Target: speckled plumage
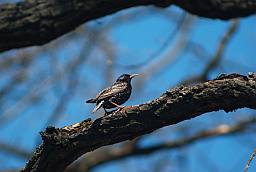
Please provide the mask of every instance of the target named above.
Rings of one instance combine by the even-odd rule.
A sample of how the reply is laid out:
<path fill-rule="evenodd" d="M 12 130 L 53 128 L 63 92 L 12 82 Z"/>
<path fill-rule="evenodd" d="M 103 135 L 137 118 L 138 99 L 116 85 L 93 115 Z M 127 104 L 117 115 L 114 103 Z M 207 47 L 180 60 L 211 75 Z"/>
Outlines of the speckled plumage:
<path fill-rule="evenodd" d="M 96 103 L 96 107 L 94 108 L 93 112 L 97 111 L 98 109 L 102 107 L 105 109 L 109 109 L 117 107 L 115 104 L 120 105 L 121 105 L 127 101 L 130 97 L 132 89 L 131 83 L 131 79 L 139 74 L 129 75 L 131 74 L 124 74 L 120 76 L 113 85 L 103 90 L 93 99 L 87 100 L 86 103 Z"/>

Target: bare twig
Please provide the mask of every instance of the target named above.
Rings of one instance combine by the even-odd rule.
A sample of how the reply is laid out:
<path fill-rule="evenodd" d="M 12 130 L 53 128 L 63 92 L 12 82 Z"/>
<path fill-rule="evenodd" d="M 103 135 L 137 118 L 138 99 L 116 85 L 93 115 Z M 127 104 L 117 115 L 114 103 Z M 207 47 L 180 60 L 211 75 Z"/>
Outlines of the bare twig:
<path fill-rule="evenodd" d="M 14 155 L 14 156 L 24 159 L 28 159 L 31 155 L 31 153 L 30 152 L 17 147 L 17 145 L 11 145 L 10 143 L 0 142 L 0 151 L 3 152 Z"/>
<path fill-rule="evenodd" d="M 251 162 L 254 158 L 256 155 L 256 149 L 254 149 L 254 150 L 248 161 L 244 170 L 244 172 L 247 172 L 249 168 Z"/>
<path fill-rule="evenodd" d="M 182 20 L 179 36 L 177 39 L 176 44 L 171 47 L 170 47 L 168 51 L 164 56 L 164 57 L 155 62 L 150 64 L 143 69 L 143 75 L 145 79 L 149 79 L 149 78 L 154 76 L 158 73 L 163 70 L 176 60 L 183 51 L 185 48 L 189 39 L 189 34 L 192 29 L 192 28 L 195 18 L 190 15 L 186 15 L 185 17 L 186 18 Z"/>
<path fill-rule="evenodd" d="M 235 34 L 239 25 L 239 20 L 236 20 L 232 22 L 230 26 L 227 30 L 220 42 L 215 53 L 203 71 L 198 75 L 183 81 L 182 83 L 181 81 L 181 85 L 193 84 L 194 83 L 206 81 L 209 74 L 209 73 L 217 67 L 218 67 L 220 63 L 224 53 L 232 38 Z"/>
<path fill-rule="evenodd" d="M 81 68 L 85 61 L 93 50 L 96 43 L 98 39 L 99 31 L 96 29 L 90 29 L 88 27 L 86 32 L 89 34 L 87 36 L 88 40 L 85 40 L 81 51 L 77 58 L 76 58 L 69 63 L 68 63 L 66 67 L 64 67 L 68 80 L 68 84 L 66 90 L 59 99 L 59 101 L 57 105 L 51 114 L 48 120 L 47 121 L 45 126 L 52 125 L 56 123 L 63 113 L 63 111 L 66 106 L 71 99 L 75 92 L 78 81 L 78 76 L 79 76 L 78 72 L 80 68 Z"/>
<path fill-rule="evenodd" d="M 130 69 L 135 69 L 140 67 L 144 67 L 146 66 L 156 59 L 159 55 L 163 53 L 165 49 L 169 46 L 172 40 L 177 36 L 179 32 L 181 32 L 180 35 L 186 34 L 188 30 L 186 30 L 188 23 L 190 19 L 188 18 L 186 13 L 182 13 L 177 22 L 176 26 L 170 33 L 159 48 L 148 57 L 146 58 L 148 59 L 143 62 L 137 63 L 138 64 L 129 65 L 117 64 L 118 67 Z M 187 34 L 186 36 L 182 36 L 182 38 L 186 38 Z M 167 55 L 166 58 L 171 56 L 172 55 Z M 183 47 L 179 48 L 182 49 L 182 48 Z M 173 51 L 175 49 L 174 47 Z"/>
<path fill-rule="evenodd" d="M 81 53 L 78 58 L 72 59 L 71 62 L 66 65 L 60 70 L 43 80 L 41 79 L 39 83 L 28 91 L 28 93 L 22 98 L 10 107 L 4 111 L 0 118 L 0 127 L 2 127 L 10 121 L 15 121 L 16 117 L 24 111 L 26 107 L 32 103 L 33 103 L 37 102 L 35 100 L 42 98 L 44 96 L 41 96 L 45 91 L 52 87 L 52 83 L 56 82 L 57 81 L 61 78 L 60 76 L 64 73 L 68 73 L 69 79 L 72 79 L 73 75 L 75 76 L 74 73 L 83 63 L 82 63 L 90 53 L 92 51 L 95 44 L 93 44 L 98 38 L 98 31 L 99 30 L 88 27 L 87 30 L 88 36 L 88 40 L 86 41 L 90 42 L 84 46 L 86 46 L 86 50 L 88 50 L 84 55 L 81 51 Z M 48 124 L 52 122 L 56 120 L 54 119 L 58 119 L 61 114 L 61 113 L 57 113 L 57 111 L 55 111 L 54 115 L 50 117 L 52 119 L 48 119 L 47 125 Z M 60 106 L 60 104 L 59 104 L 56 109 L 60 112 L 61 112 L 61 109 L 65 106 Z M 71 89 L 66 92 L 67 95 L 70 90 L 76 91 L 74 90 L 76 89 Z M 70 83 L 70 87 L 73 86 L 73 83 Z M 66 101 L 63 98 L 62 101 Z"/>

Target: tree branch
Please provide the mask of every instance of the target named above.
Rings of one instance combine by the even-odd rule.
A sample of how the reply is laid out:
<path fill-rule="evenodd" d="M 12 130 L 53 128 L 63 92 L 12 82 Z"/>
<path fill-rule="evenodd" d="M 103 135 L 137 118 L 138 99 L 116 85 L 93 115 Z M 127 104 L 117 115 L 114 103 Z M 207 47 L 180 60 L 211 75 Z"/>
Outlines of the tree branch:
<path fill-rule="evenodd" d="M 64 34 L 69 32 L 85 22 L 112 14 L 124 9 L 145 5 L 156 5 L 161 7 L 165 7 L 171 5 L 176 5 L 184 9 L 189 12 L 203 17 L 224 19 L 228 19 L 240 17 L 243 17 L 254 14 L 256 10 L 256 4 L 255 0 L 174 0 L 141 0 L 127 1 L 105 0 L 53 0 L 49 1 L 45 0 L 27 0 L 12 4 L 4 4 L 0 5 L 0 52 L 16 48 L 37 45 L 42 45 L 63 35 Z"/>
<path fill-rule="evenodd" d="M 184 147 L 194 143 L 200 141 L 211 138 L 215 138 L 220 136 L 229 135 L 240 133 L 245 131 L 252 125 L 256 123 L 256 117 L 250 118 L 242 121 L 236 122 L 238 123 L 232 125 L 222 124 L 218 126 L 211 129 L 201 131 L 190 136 L 186 136 L 177 140 L 159 144 L 147 147 L 130 147 L 128 144 L 128 147 L 117 148 L 113 148 L 109 150 L 103 149 L 94 152 L 91 157 L 90 154 L 82 158 L 82 159 L 68 167 L 64 172 L 84 172 L 89 171 L 103 164 L 108 163 L 115 161 L 123 160 L 125 158 L 137 156 L 145 156 L 160 151 L 166 150 L 170 150 Z"/>
<path fill-rule="evenodd" d="M 33 171 L 40 172 L 62 171 L 73 161 L 83 154 L 94 150 L 100 147 L 136 138 L 138 136 L 146 134 L 165 126 L 175 124 L 190 119 L 208 112 L 221 110 L 222 109 L 228 112 L 240 108 L 246 107 L 256 109 L 256 74 L 252 73 L 247 76 L 243 76 L 238 74 L 225 75 L 223 74 L 214 80 L 188 87 L 181 86 L 167 91 L 160 97 L 150 102 L 143 104 L 124 108 L 111 113 L 96 120 L 94 122 L 89 119 L 67 127 L 61 128 L 48 127 L 45 132 L 41 132 L 43 143 L 37 149 L 30 160 L 22 171 L 25 172 Z"/>

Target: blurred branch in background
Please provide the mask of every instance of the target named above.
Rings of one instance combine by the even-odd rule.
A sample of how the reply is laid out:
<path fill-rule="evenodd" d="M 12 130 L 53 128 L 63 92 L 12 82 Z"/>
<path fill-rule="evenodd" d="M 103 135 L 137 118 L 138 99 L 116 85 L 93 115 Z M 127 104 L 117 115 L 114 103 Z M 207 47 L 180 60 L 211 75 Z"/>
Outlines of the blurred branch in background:
<path fill-rule="evenodd" d="M 2 75 L 4 75 L 8 76 L 9 80 L 0 90 L 0 110 L 3 108 L 5 101 L 3 101 L 5 97 L 12 92 L 16 87 L 20 85 L 24 82 L 26 81 L 29 70 L 30 65 L 33 63 L 35 55 L 39 53 L 38 51 L 23 51 L 22 53 L 18 53 L 16 56 L 8 57 L 4 57 L 0 62 L 0 71 Z"/>
<path fill-rule="evenodd" d="M 193 25 L 195 18 L 190 15 L 186 15 L 183 17 L 185 18 L 180 21 L 181 22 L 179 27 L 180 27 L 179 31 L 176 33 L 174 34 L 178 34 L 179 38 L 178 36 L 176 43 L 175 41 L 175 45 L 171 46 L 167 52 L 163 57 L 159 59 L 155 62 L 153 62 L 148 65 L 143 67 L 142 71 L 144 78 L 143 76 L 143 80 L 141 80 L 141 82 L 145 82 L 145 80 L 148 80 L 153 77 L 160 73 L 160 71 L 162 71 L 164 70 L 177 60 L 177 59 L 181 53 L 183 53 L 184 50 L 187 45 L 189 39 L 189 35 L 193 27 Z"/>
<path fill-rule="evenodd" d="M 63 77 L 60 76 L 65 76 L 68 81 L 68 85 L 66 89 L 66 92 L 62 94 L 62 96 L 58 99 L 60 100 L 55 109 L 50 116 L 47 122 L 47 125 L 54 124 L 63 114 L 63 109 L 73 94 L 72 91 L 76 91 L 75 86 L 77 81 L 76 76 L 80 66 L 82 66 L 84 61 L 89 56 L 91 51 L 93 51 L 93 47 L 94 47 L 97 40 L 98 31 L 92 28 L 87 27 L 85 34 L 89 34 L 87 38 L 85 37 L 87 43 L 83 47 L 87 49 L 82 49 L 80 54 L 77 58 L 73 58 L 64 66 L 60 70 L 56 70 L 48 76 L 44 74 L 42 77 L 38 77 L 35 79 L 40 79 L 39 82 L 33 82 L 35 83 L 21 99 L 13 104 L 8 108 L 7 107 L 0 117 L 0 127 L 5 127 L 3 126 L 10 123 L 7 122 L 13 122 L 19 117 L 24 113 L 22 113 L 25 109 L 38 101 L 43 98 L 42 94 L 51 88 L 57 82 Z M 30 70 L 26 65 L 25 70 Z M 31 72 L 32 68 L 30 71 Z"/>
<path fill-rule="evenodd" d="M 95 46 L 98 41 L 98 35 L 100 34 L 98 30 L 94 28 L 95 29 L 87 27 L 86 26 L 86 31 L 80 36 L 82 36 L 84 40 L 82 48 L 80 51 L 80 53 L 77 58 L 72 58 L 71 62 L 67 63 L 66 67 L 64 67 L 64 68 L 65 76 L 67 79 L 67 85 L 66 89 L 62 95 L 60 96 L 58 101 L 56 105 L 46 123 L 44 127 L 44 128 L 50 125 L 55 125 L 58 120 L 60 119 L 63 114 L 64 110 L 69 102 L 75 94 L 76 90 L 77 92 L 77 87 L 79 75 L 79 70 L 88 58 L 95 47 Z"/>
<path fill-rule="evenodd" d="M 193 143 L 207 139 L 212 139 L 217 137 L 222 136 L 237 134 L 247 131 L 249 131 L 250 127 L 256 123 L 256 118 L 250 118 L 248 119 L 239 121 L 232 125 L 222 124 L 218 126 L 213 128 L 214 129 L 203 130 L 190 136 L 186 136 L 177 140 L 164 143 L 147 147 L 130 147 L 130 146 L 119 148 L 101 149 L 94 151 L 96 152 L 89 153 L 77 161 L 73 163 L 70 167 L 65 170 L 67 172 L 82 172 L 89 171 L 101 165 L 115 161 L 123 160 L 125 158 L 140 156 L 146 156 L 154 153 L 159 151 L 176 149 L 179 148 L 183 148 L 184 146 L 188 146 Z"/>
<path fill-rule="evenodd" d="M 208 80 L 208 76 L 211 71 L 215 69 L 220 65 L 221 61 L 221 60 L 224 56 L 225 51 L 231 40 L 234 35 L 235 37 L 235 34 L 238 28 L 239 24 L 239 20 L 234 20 L 231 24 L 230 26 L 225 33 L 219 44 L 215 53 L 209 62 L 205 67 L 205 68 L 198 76 L 194 76 L 188 79 L 183 81 L 179 84 L 184 85 L 192 84 L 205 81 Z"/>
<path fill-rule="evenodd" d="M 11 145 L 10 143 L 0 142 L 0 152 L 2 152 L 6 154 L 9 154 L 16 157 L 23 159 L 27 159 L 31 156 L 31 152 L 28 151 L 20 148 L 16 145 Z"/>
<path fill-rule="evenodd" d="M 179 16 L 174 16 L 172 13 L 170 14 L 166 12 L 161 15 L 166 15 L 168 16 L 164 16 L 169 20 L 172 19 L 173 20 L 178 20 L 175 18 L 179 17 L 178 21 L 174 23 L 177 25 L 175 27 L 170 33 L 164 41 L 157 50 L 150 55 L 148 56 L 146 61 L 135 64 L 129 65 L 117 64 L 117 67 L 119 67 L 127 69 L 132 69 L 143 68 L 154 61 L 156 59 L 171 45 L 171 43 L 176 36 L 181 32 L 180 34 L 182 35 L 182 34 L 186 33 L 185 28 L 184 30 L 185 26 L 187 28 L 190 23 L 189 24 L 190 17 L 188 17 L 188 14 L 184 13 L 183 13 Z M 171 21 L 167 21 L 169 22 Z"/>
<path fill-rule="evenodd" d="M 253 162 L 253 160 L 256 155 L 256 149 L 254 149 L 254 150 L 248 161 L 244 170 L 244 172 L 247 172 L 251 163 L 252 160 Z"/>

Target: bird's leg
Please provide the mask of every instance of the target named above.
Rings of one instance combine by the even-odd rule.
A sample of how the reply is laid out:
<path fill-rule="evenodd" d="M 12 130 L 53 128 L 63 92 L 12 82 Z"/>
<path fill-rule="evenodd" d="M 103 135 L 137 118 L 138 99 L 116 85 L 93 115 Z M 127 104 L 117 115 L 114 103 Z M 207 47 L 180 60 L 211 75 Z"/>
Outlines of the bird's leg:
<path fill-rule="evenodd" d="M 108 115 L 110 113 L 104 108 L 103 108 L 105 112 L 105 115 Z"/>
<path fill-rule="evenodd" d="M 110 111 L 108 111 L 104 108 L 105 113 L 104 116 L 106 116 L 113 113 L 114 112 L 118 110 L 118 109 Z"/>
<path fill-rule="evenodd" d="M 124 106 L 119 105 L 111 101 L 109 102 L 119 108 L 124 108 Z"/>

